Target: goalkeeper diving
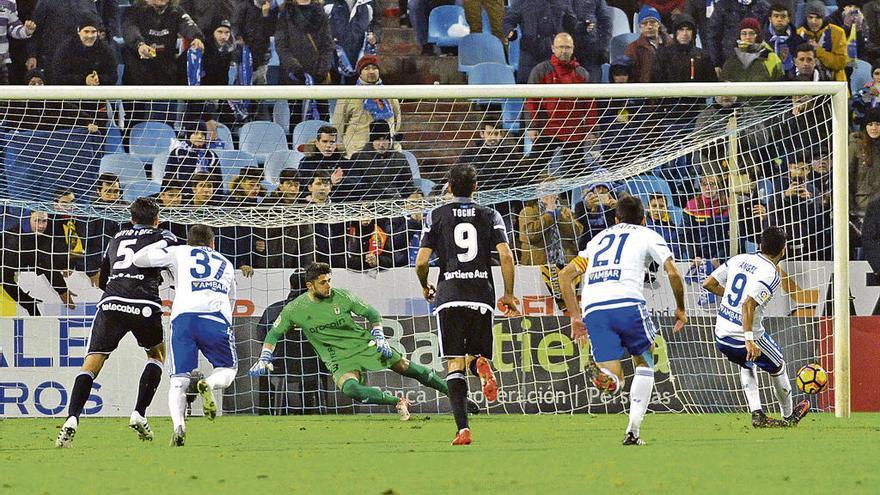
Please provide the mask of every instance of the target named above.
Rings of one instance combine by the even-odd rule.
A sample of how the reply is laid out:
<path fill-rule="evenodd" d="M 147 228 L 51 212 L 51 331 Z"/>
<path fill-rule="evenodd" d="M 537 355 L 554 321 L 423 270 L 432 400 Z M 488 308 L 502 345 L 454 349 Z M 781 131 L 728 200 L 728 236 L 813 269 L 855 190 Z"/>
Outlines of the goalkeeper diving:
<path fill-rule="evenodd" d="M 390 369 L 401 375 L 411 378 L 444 394 L 448 393 L 447 383 L 430 369 L 408 360 L 390 346 L 384 335 L 379 312 L 365 303 L 345 289 L 331 288 L 331 267 L 325 263 L 313 263 L 305 270 L 305 281 L 308 291 L 287 304 L 267 334 L 260 357 L 250 370 L 252 376 L 264 375 L 273 370 L 272 353 L 277 343 L 285 333 L 295 327 L 300 328 L 332 375 L 337 387 L 347 396 L 358 402 L 373 404 L 395 405 L 401 420 L 409 420 L 409 401 L 363 384 L 364 372 Z M 365 329 L 353 321 L 352 314 L 367 318 L 372 330 Z"/>

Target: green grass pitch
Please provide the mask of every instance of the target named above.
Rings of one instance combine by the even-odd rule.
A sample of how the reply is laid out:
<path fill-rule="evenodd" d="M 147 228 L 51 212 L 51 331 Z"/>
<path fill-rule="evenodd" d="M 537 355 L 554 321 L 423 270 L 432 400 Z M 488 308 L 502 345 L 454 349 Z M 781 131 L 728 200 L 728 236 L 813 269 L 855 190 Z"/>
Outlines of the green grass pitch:
<path fill-rule="evenodd" d="M 580 493 L 674 494 L 699 493 L 879 493 L 880 415 L 858 414 L 846 420 L 813 413 L 793 430 L 752 430 L 748 415 L 649 415 L 644 421 L 642 436 L 649 444 L 643 447 L 620 446 L 627 420 L 624 415 L 475 416 L 471 423 L 475 443 L 469 447 L 450 447 L 454 427 L 450 415 L 416 415 L 406 424 L 393 415 L 252 417 L 225 416 L 212 423 L 203 418 L 190 418 L 186 447 L 169 448 L 170 422 L 166 417 L 152 419 L 157 441 L 142 444 L 127 427 L 127 418 L 83 419 L 72 449 L 58 451 L 52 446 L 62 419 L 0 419 L 0 494 L 75 494 L 79 493 L 238 494 L 299 493 L 405 494 Z"/>

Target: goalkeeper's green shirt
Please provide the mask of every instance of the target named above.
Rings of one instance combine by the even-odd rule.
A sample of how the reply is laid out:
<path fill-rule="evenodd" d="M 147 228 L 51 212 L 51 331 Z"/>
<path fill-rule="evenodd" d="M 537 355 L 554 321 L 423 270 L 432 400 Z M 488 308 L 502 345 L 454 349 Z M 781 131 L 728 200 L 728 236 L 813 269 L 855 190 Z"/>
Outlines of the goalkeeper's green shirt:
<path fill-rule="evenodd" d="M 284 333 L 296 327 L 301 329 L 322 360 L 334 374 L 338 371 L 351 371 L 344 368 L 359 368 L 377 370 L 386 368 L 399 359 L 399 354 L 395 353 L 397 359 L 382 360 L 375 349 L 368 345 L 373 340 L 370 331 L 357 324 L 353 319 L 352 314 L 364 317 L 372 324 L 381 323 L 381 315 L 373 308 L 345 289 L 332 288 L 329 298 L 313 301 L 307 293 L 296 298 L 285 306 L 266 337 L 265 342 L 275 345 Z M 363 357 L 369 358 L 365 363 Z"/>

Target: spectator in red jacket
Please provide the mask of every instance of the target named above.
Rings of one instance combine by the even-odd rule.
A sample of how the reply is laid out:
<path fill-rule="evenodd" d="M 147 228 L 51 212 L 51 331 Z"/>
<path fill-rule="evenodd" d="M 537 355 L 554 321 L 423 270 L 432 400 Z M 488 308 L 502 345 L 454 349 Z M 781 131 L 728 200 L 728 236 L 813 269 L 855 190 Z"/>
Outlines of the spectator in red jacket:
<path fill-rule="evenodd" d="M 583 155 L 580 151 L 584 148 L 584 143 L 596 122 L 596 113 L 594 101 L 590 99 L 533 98 L 526 101 L 525 106 L 529 116 L 528 137 L 534 143 L 532 152 L 536 157 L 536 162 L 542 165 L 549 164 L 554 155 L 558 154 L 564 171 L 575 165 Z M 528 79 L 529 84 L 581 84 L 589 82 L 589 73 L 573 59 L 574 43 L 573 38 L 567 33 L 558 33 L 554 39 L 552 47 L 553 54 L 548 61 L 544 61 L 533 68 Z M 555 170 L 553 175 L 559 175 L 560 170 Z"/>

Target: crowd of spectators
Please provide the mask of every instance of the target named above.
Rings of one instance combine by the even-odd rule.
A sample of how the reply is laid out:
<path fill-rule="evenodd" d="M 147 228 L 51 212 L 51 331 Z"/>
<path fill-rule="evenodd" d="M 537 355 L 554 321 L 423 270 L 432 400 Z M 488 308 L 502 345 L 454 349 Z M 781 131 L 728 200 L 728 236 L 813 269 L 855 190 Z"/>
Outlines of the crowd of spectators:
<path fill-rule="evenodd" d="M 507 49 L 513 41 L 520 46 L 516 83 L 523 84 L 599 83 L 606 63 L 609 83 L 749 81 L 848 81 L 860 59 L 877 68 L 864 88 L 853 93 L 849 164 L 853 237 L 873 235 L 879 206 L 872 202 L 880 184 L 880 1 L 839 0 L 832 16 L 823 1 L 701 0 L 462 0 L 471 31 L 490 31 Z M 165 85 L 193 83 L 188 55 L 200 52 L 200 85 L 252 84 L 313 85 L 328 84 L 383 85 L 382 19 L 388 3 L 375 0 L 137 0 L 123 9 L 117 0 L 0 0 L 0 84 L 113 85 L 122 66 L 121 85 Z M 187 104 L 165 167 L 157 199 L 163 208 L 322 205 L 343 201 L 417 199 L 421 194 L 406 149 L 407 115 L 394 97 L 333 101 L 291 100 L 288 137 L 298 121 L 320 119 L 328 121 L 295 150 L 304 154 L 296 167 L 281 169 L 271 181 L 262 165 L 242 168 L 229 177 L 221 168 L 218 129 L 222 123 L 234 130 L 251 120 L 271 120 L 273 108 L 232 101 Z M 828 141 L 827 126 L 798 122 L 805 108 L 795 97 L 785 125 L 766 124 L 767 132 L 743 135 L 753 153 L 738 157 L 742 180 L 733 180 L 724 150 L 698 153 L 654 170 L 671 186 L 673 193 L 644 195 L 650 225 L 674 245 L 679 258 L 716 263 L 730 255 L 732 232 L 738 250 L 754 249 L 755 235 L 770 223 L 784 224 L 794 239 L 790 259 L 830 260 L 830 164 L 827 147 L 810 145 Z M 645 123 L 659 114 L 685 129 L 710 125 L 729 114 L 748 115 L 750 102 L 718 97 L 715 102 L 637 98 L 624 100 L 527 99 L 519 120 L 521 136 L 514 136 L 493 109 L 486 110 L 457 161 L 472 163 L 485 181 L 499 188 L 518 185 L 524 176 L 537 184 L 548 176 L 571 176 L 611 148 L 618 158 L 639 148 L 633 145 Z M 292 227 L 220 227 L 218 246 L 247 275 L 257 268 L 296 268 L 316 260 L 359 271 L 408 265 L 421 228 L 421 215 Z M 565 194 L 546 194 L 533 201 L 498 203 L 518 247 L 519 263 L 559 267 L 613 220 L 617 200 L 628 191 L 623 183 L 598 182 Z M 53 253 L 3 259 L 4 270 L 49 270 L 60 297 L 70 299 L 56 274 L 79 269 L 95 279 L 103 249 L 119 224 L 30 211 L 14 221 L 4 221 L 3 252 Z M 101 103 L 7 102 L 0 117 L 5 127 L 39 131 L 82 126 L 92 133 L 105 133 L 111 124 Z M 450 0 L 408 0 L 399 3 L 400 25 L 411 25 L 422 56 L 448 54 L 427 42 L 428 13 L 436 6 L 455 3 Z M 59 191 L 55 202 L 90 202 L 96 208 L 120 205 L 122 189 L 118 178 L 103 173 L 91 194 L 74 197 L 74 191 Z M 636 23 L 638 38 L 611 60 L 613 17 L 609 5 L 623 9 Z M 150 120 L 171 121 L 150 104 L 140 103 L 127 110 L 127 126 Z M 166 222 L 165 227 L 183 236 L 184 226 Z M 32 313 L 37 307 L 19 293 L 23 307 Z M 786 144 L 797 138 L 798 152 Z"/>

